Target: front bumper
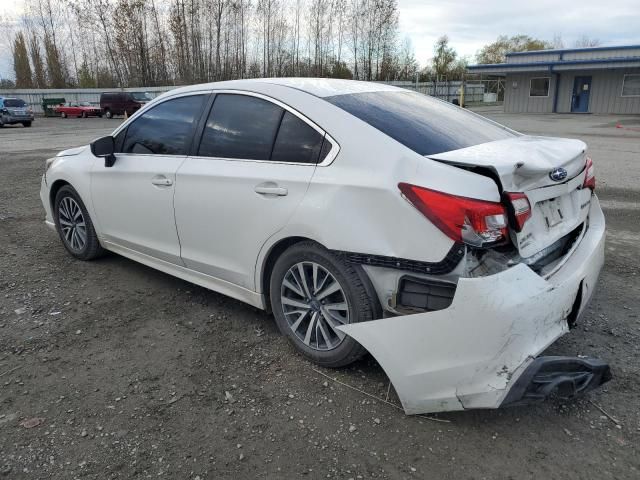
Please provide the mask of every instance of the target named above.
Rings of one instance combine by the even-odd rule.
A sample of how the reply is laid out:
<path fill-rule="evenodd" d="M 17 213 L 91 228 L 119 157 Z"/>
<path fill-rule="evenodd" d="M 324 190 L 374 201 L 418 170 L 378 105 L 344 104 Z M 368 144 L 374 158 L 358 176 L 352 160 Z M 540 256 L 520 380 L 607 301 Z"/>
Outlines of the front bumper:
<path fill-rule="evenodd" d="M 549 278 L 543 279 L 523 263 L 488 277 L 460 279 L 451 306 L 444 310 L 346 325 L 340 328 L 366 348 L 376 358 L 391 380 L 407 414 L 460 410 L 475 408 L 497 408 L 504 404 L 518 404 L 517 400 L 505 400 L 520 378 L 533 380 L 539 371 L 525 373 L 543 350 L 569 330 L 567 318 L 579 318 L 591 297 L 604 261 L 605 222 L 598 200 L 594 195 L 590 208 L 588 229 L 580 243 L 563 265 Z M 590 388 L 609 379 L 608 373 L 601 372 L 589 381 Z M 524 393 L 520 398 L 524 404 Z"/>

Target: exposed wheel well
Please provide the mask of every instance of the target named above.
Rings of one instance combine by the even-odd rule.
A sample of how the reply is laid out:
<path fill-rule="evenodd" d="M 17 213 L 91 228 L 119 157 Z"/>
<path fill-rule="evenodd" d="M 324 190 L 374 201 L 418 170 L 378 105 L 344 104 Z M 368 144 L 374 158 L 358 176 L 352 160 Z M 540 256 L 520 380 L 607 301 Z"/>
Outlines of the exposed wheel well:
<path fill-rule="evenodd" d="M 288 237 L 277 242 L 271 249 L 263 263 L 261 279 L 262 294 L 264 299 L 265 309 L 268 313 L 272 313 L 270 297 L 270 279 L 273 268 L 277 260 L 284 251 L 295 244 L 302 242 L 310 241 L 315 242 L 314 240 L 304 237 Z M 354 267 L 357 273 L 360 277 L 371 300 L 374 311 L 374 319 L 382 318 L 383 312 L 379 299 L 371 281 L 367 274 L 360 265 Z"/>
<path fill-rule="evenodd" d="M 70 185 L 69 183 L 63 180 L 56 180 L 52 185 L 50 189 L 49 196 L 50 205 L 53 212 L 53 206 L 55 198 L 57 194 L 60 189 L 61 188 L 66 185 Z"/>
<path fill-rule="evenodd" d="M 303 237 L 289 237 L 281 240 L 272 247 L 263 263 L 261 279 L 261 289 L 265 303 L 265 309 L 267 312 L 271 312 L 270 294 L 270 278 L 276 261 L 282 253 L 294 244 L 305 241 L 311 241 L 313 240 Z"/>

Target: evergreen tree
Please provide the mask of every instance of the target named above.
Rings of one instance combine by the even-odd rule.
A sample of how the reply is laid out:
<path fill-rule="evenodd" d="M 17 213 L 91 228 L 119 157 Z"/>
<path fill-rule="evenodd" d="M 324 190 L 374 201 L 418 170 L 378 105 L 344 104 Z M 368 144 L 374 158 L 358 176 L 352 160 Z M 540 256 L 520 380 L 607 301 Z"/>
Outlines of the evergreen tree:
<path fill-rule="evenodd" d="M 16 88 L 33 88 L 32 73 L 25 40 L 22 32 L 19 32 L 16 36 L 13 43 L 13 55 L 14 67 L 16 78 Z"/>
<path fill-rule="evenodd" d="M 39 42 L 35 32 L 33 32 L 30 39 L 29 50 L 30 50 L 31 62 L 33 66 L 33 82 L 35 88 L 47 88 L 47 83 L 46 74 L 42 57 Z"/>
<path fill-rule="evenodd" d="M 50 87 L 55 88 L 64 88 L 66 84 L 63 65 L 60 60 L 60 56 L 58 51 L 49 35 L 45 35 L 44 41 L 45 55 L 46 59 L 48 76 L 50 81 Z"/>

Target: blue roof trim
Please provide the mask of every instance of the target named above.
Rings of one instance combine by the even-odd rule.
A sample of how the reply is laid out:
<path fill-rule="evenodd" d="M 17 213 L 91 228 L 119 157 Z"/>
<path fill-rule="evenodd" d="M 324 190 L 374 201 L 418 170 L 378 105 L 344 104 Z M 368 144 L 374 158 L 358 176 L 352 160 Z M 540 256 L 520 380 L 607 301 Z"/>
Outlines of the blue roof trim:
<path fill-rule="evenodd" d="M 497 64 L 482 64 L 467 66 L 467 70 L 482 69 L 511 69 L 525 67 L 543 67 L 551 69 L 555 66 L 589 64 L 607 64 L 625 62 L 640 62 L 640 56 L 635 56 L 633 57 L 617 57 L 605 59 L 597 59 L 569 60 L 565 61 L 561 60 L 556 61 L 544 62 L 505 63 Z"/>
<path fill-rule="evenodd" d="M 548 54 L 571 53 L 579 52 L 602 51 L 619 50 L 640 49 L 640 45 L 625 45 L 621 46 L 592 47 L 582 48 L 560 49 L 539 50 L 519 52 L 510 52 L 505 55 L 507 56 L 517 56 L 535 54 Z"/>

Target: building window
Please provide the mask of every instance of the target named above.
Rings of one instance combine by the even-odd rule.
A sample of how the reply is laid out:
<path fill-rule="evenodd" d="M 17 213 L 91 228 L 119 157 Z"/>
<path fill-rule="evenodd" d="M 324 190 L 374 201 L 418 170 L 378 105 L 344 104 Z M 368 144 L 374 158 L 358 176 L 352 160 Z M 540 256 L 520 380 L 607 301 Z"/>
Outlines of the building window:
<path fill-rule="evenodd" d="M 636 96 L 640 96 L 640 74 L 626 74 L 623 78 L 622 92 L 621 96 L 626 97 Z"/>
<path fill-rule="evenodd" d="M 530 82 L 530 97 L 548 97 L 549 93 L 550 77 L 542 77 L 540 78 L 532 78 Z"/>

